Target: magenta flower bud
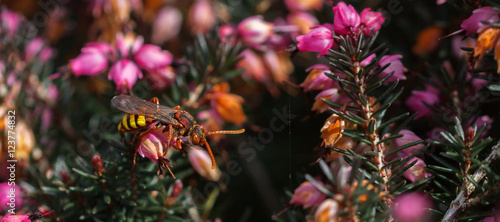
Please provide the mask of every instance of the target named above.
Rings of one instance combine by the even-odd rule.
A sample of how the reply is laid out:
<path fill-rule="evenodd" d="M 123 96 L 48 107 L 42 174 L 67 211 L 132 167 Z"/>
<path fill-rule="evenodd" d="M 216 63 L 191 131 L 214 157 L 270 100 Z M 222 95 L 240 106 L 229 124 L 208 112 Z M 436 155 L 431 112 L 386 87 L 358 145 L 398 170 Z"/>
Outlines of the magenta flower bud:
<path fill-rule="evenodd" d="M 181 12 L 176 8 L 167 6 L 161 9 L 152 25 L 152 34 L 151 41 L 155 44 L 159 45 L 174 38 L 179 34 L 181 27 L 183 18 Z"/>
<path fill-rule="evenodd" d="M 301 205 L 305 208 L 310 208 L 310 207 L 318 205 L 325 199 L 326 195 L 317 189 L 313 184 L 308 181 L 304 181 L 299 187 L 295 189 L 294 193 L 290 201 L 290 204 Z M 319 185 L 323 185 L 322 183 L 318 181 Z"/>
<path fill-rule="evenodd" d="M 23 19 L 22 15 L 19 14 L 15 12 L 11 11 L 7 9 L 3 9 L 0 13 L 0 15 L 2 26 L 6 28 L 9 37 L 13 37 L 16 33 L 18 28 L 19 28 L 20 24 Z"/>
<path fill-rule="evenodd" d="M 394 149 L 395 149 L 406 144 L 420 140 L 422 139 L 416 135 L 411 131 L 410 130 L 402 129 L 399 134 L 401 134 L 404 136 L 394 140 Z M 397 153 L 397 156 L 402 157 L 410 156 L 411 155 L 421 149 L 424 145 L 423 144 L 419 144 L 402 150 Z"/>
<path fill-rule="evenodd" d="M 432 112 L 432 111 L 424 102 L 430 105 L 435 105 L 439 103 L 439 90 L 429 85 L 425 85 L 426 90 L 424 91 L 412 91 L 412 95 L 407 99 L 406 104 L 410 109 L 418 113 L 415 119 L 419 119 L 418 118 L 431 116 Z"/>
<path fill-rule="evenodd" d="M 153 131 L 142 137 L 142 139 L 138 142 L 137 149 L 139 154 L 143 157 L 147 158 L 156 163 L 158 163 L 158 159 L 163 158 L 165 158 L 163 154 L 165 149 L 166 149 L 165 145 L 166 139 L 160 134 L 154 131 Z"/>
<path fill-rule="evenodd" d="M 284 0 L 285 4 L 291 12 L 292 11 L 304 11 L 315 10 L 319 10 L 322 8 L 323 0 Z"/>
<path fill-rule="evenodd" d="M 291 25 L 294 25 L 299 27 L 299 31 L 298 32 L 294 32 L 293 34 L 298 35 L 298 34 L 303 35 L 307 34 L 310 30 L 310 28 L 320 24 L 319 23 L 318 20 L 312 14 L 305 12 L 298 11 L 296 12 L 290 13 L 287 17 L 287 23 Z"/>
<path fill-rule="evenodd" d="M 484 28 L 488 26 L 487 24 L 483 24 L 482 22 L 495 23 L 499 21 L 500 21 L 500 17 L 498 11 L 492 7 L 486 6 L 488 7 L 482 7 L 475 10 L 474 10 L 472 15 L 461 23 L 461 28 L 466 31 L 466 35 L 468 35 L 478 33 Z"/>
<path fill-rule="evenodd" d="M 337 6 L 333 7 L 334 19 L 334 32 L 338 35 L 346 35 L 351 33 L 355 33 L 358 31 L 360 24 L 360 17 L 352 5 L 347 6 L 344 2 L 338 2 Z"/>
<path fill-rule="evenodd" d="M 203 150 L 193 148 L 195 149 L 191 149 L 188 153 L 188 157 L 192 166 L 196 172 L 202 176 L 203 177 L 211 181 L 219 181 L 220 177 L 221 177 L 221 173 L 217 165 L 214 169 L 211 168 L 212 164 L 211 158 L 210 157 L 208 153 Z"/>
<path fill-rule="evenodd" d="M 432 201 L 425 194 L 421 193 L 404 193 L 395 198 L 395 202 L 392 206 L 392 214 L 394 218 L 398 221 L 413 222 L 418 222 L 429 221 L 429 213 L 427 209 L 432 207 Z"/>
<path fill-rule="evenodd" d="M 258 48 L 256 49 L 262 48 L 262 45 L 267 42 L 273 33 L 273 24 L 263 20 L 262 16 L 252 16 L 247 18 L 240 22 L 237 28 L 239 34 L 244 42 L 248 45 L 253 48 Z"/>
<path fill-rule="evenodd" d="M 112 66 L 109 72 L 108 79 L 114 81 L 117 86 L 117 90 L 129 88 L 131 90 L 133 86 L 137 80 L 143 77 L 142 73 L 135 63 L 127 59 L 122 59 L 116 63 Z"/>
<path fill-rule="evenodd" d="M 373 31 L 373 32 L 377 32 L 381 27 L 385 20 L 381 13 L 372 11 L 368 8 L 366 8 L 360 13 L 361 25 L 365 26 L 364 27 L 363 30 L 363 34 L 368 35 Z"/>
<path fill-rule="evenodd" d="M 173 59 L 173 55 L 169 52 L 165 50 L 163 50 L 159 47 L 154 45 L 146 44 L 141 47 L 134 55 L 135 62 L 142 68 L 151 70 L 157 68 L 165 67 L 171 64 Z"/>
<path fill-rule="evenodd" d="M 316 64 L 305 70 L 310 72 L 308 76 L 304 81 L 304 82 L 299 85 L 303 87 L 303 91 L 306 92 L 314 90 L 323 90 L 331 88 L 335 86 L 336 86 L 336 82 L 332 79 L 325 75 L 327 73 L 331 73 L 330 70 L 329 66 L 322 64 Z"/>
<path fill-rule="evenodd" d="M 405 167 L 416 160 L 418 161 L 411 167 L 402 174 L 409 180 L 413 182 L 415 182 L 428 177 L 432 175 L 425 170 L 426 165 L 423 160 L 419 159 L 421 158 L 414 157 L 412 159 L 408 161 L 405 165 Z"/>
<path fill-rule="evenodd" d="M 0 183 L 0 207 L 2 211 L 6 211 L 9 209 L 14 209 L 15 207 L 15 211 L 16 211 L 22 208 L 24 200 L 23 201 L 21 190 L 22 192 L 21 187 L 20 187 L 14 184 L 16 183 L 10 182 L 3 182 L 5 183 Z"/>
<path fill-rule="evenodd" d="M 213 7 L 211 2 L 207 0 L 198 0 L 193 4 L 189 10 L 187 20 L 188 18 L 188 23 L 192 33 L 195 34 L 202 33 L 206 33 L 212 29 L 217 23 L 217 18 L 216 13 Z"/>
<path fill-rule="evenodd" d="M 333 38 L 333 32 L 329 29 L 322 25 L 318 25 L 311 28 L 312 30 L 305 35 L 300 35 L 295 39 L 299 42 L 297 46 L 301 52 L 309 51 L 316 52 L 320 52 L 318 58 L 327 53 L 329 49 L 333 46 L 334 42 Z"/>
<path fill-rule="evenodd" d="M 178 197 L 181 192 L 183 188 L 183 184 L 181 180 L 180 179 L 176 179 L 174 183 L 169 189 L 167 193 L 167 196 L 174 199 Z"/>
<path fill-rule="evenodd" d="M 382 67 L 390 63 L 390 65 L 383 71 L 377 76 L 381 79 L 388 75 L 392 72 L 394 72 L 394 74 L 384 83 L 388 83 L 396 81 L 397 79 L 401 80 L 405 80 L 406 78 L 404 75 L 404 67 L 401 61 L 400 60 L 402 57 L 402 55 L 386 55 L 381 58 L 379 62 L 379 66 Z"/>
<path fill-rule="evenodd" d="M 333 221 L 337 221 L 338 217 L 339 206 L 338 202 L 333 199 L 326 199 L 319 205 L 314 214 L 314 222 L 322 222 Z"/>
<path fill-rule="evenodd" d="M 108 65 L 108 61 L 106 56 L 98 49 L 90 47 L 86 47 L 81 49 L 82 53 L 76 58 L 69 61 L 69 66 L 71 70 L 74 74 L 78 76 L 82 75 L 95 76 L 101 73 L 106 69 Z"/>
<path fill-rule="evenodd" d="M 126 58 L 130 56 L 128 55 L 134 55 L 142 46 L 144 42 L 144 38 L 141 36 L 136 37 L 134 34 L 130 33 L 124 36 L 122 33 L 118 33 L 116 37 L 116 46 L 121 55 L 121 57 Z"/>

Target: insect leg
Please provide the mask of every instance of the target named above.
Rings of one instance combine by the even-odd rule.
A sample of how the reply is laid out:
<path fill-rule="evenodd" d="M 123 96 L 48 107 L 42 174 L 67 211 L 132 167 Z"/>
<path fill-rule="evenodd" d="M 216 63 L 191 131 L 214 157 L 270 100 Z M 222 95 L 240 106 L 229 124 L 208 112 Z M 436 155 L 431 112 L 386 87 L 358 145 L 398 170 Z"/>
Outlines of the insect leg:
<path fill-rule="evenodd" d="M 166 127 L 168 128 L 167 132 L 166 139 L 167 140 L 165 150 L 163 154 L 164 157 L 168 151 L 168 150 L 170 146 L 170 142 L 172 138 L 173 134 L 173 128 L 172 124 L 170 124 Z"/>

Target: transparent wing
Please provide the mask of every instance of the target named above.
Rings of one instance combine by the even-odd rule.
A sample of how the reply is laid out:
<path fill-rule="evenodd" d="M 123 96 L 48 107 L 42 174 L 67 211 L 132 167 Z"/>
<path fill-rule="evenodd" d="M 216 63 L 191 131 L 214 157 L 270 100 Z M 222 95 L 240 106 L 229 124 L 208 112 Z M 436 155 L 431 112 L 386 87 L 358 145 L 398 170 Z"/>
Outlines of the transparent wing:
<path fill-rule="evenodd" d="M 127 95 L 119 95 L 112 98 L 111 102 L 115 107 L 124 112 L 136 115 L 143 115 L 160 121 L 167 124 L 176 124 L 180 123 L 175 119 L 169 115 L 178 110 L 172 108 L 160 105 L 147 101 L 143 100 L 139 98 Z"/>

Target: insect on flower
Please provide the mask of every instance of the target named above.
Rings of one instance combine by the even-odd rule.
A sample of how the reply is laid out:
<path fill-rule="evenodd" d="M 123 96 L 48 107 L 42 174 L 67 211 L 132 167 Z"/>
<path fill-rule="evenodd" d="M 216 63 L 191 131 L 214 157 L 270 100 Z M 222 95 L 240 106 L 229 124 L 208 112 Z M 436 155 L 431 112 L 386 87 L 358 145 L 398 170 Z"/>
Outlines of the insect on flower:
<path fill-rule="evenodd" d="M 127 114 L 122 119 L 118 126 L 118 130 L 122 133 L 147 129 L 138 136 L 143 137 L 153 130 L 163 127 L 162 133 L 164 133 L 167 142 L 165 152 L 165 154 L 170 146 L 178 150 L 182 149 L 182 142 L 181 137 L 187 137 L 192 144 L 196 145 L 205 146 L 210 155 L 212 163 L 212 169 L 216 168 L 213 154 L 205 136 L 219 134 L 239 134 L 244 132 L 244 129 L 236 130 L 226 130 L 210 132 L 205 132 L 205 128 L 201 125 L 197 124 L 193 117 L 187 111 L 181 110 L 179 106 L 173 108 L 160 105 L 157 97 L 152 98 L 149 102 L 136 97 L 125 95 L 120 95 L 114 97 L 111 101 L 114 106 Z M 170 144 L 172 140 L 173 144 Z"/>

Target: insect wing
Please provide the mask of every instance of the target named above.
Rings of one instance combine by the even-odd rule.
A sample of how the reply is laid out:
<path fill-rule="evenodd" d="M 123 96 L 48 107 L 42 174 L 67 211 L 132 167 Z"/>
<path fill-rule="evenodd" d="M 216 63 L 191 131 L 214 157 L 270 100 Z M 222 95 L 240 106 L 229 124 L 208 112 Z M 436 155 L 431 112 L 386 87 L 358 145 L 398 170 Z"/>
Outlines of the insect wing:
<path fill-rule="evenodd" d="M 131 96 L 125 95 L 119 95 L 112 98 L 111 102 L 115 107 L 124 112 L 131 114 L 138 115 L 142 115 L 153 118 L 167 124 L 178 124 L 178 121 L 170 116 L 168 115 L 176 111 L 175 109 L 168 107 L 160 105 Z"/>

